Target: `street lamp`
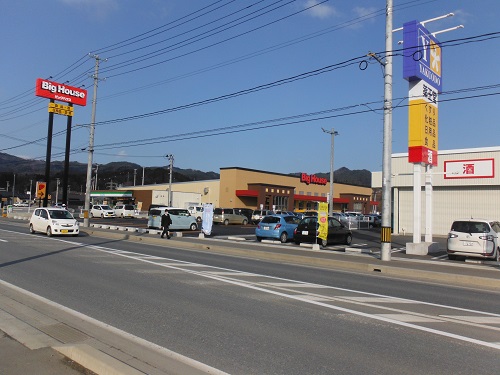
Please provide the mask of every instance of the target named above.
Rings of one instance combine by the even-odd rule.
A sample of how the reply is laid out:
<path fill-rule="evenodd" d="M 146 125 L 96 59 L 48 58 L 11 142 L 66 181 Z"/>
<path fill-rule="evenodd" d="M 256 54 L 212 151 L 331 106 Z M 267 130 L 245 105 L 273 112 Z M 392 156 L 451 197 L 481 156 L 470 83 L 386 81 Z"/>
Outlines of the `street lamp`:
<path fill-rule="evenodd" d="M 322 127 L 323 132 L 331 135 L 331 145 L 330 166 L 330 182 L 329 203 L 328 201 L 329 209 L 329 216 L 333 216 L 333 193 L 334 189 L 333 188 L 334 166 L 334 137 L 340 133 L 336 132 L 333 128 L 329 131 L 323 128 Z"/>

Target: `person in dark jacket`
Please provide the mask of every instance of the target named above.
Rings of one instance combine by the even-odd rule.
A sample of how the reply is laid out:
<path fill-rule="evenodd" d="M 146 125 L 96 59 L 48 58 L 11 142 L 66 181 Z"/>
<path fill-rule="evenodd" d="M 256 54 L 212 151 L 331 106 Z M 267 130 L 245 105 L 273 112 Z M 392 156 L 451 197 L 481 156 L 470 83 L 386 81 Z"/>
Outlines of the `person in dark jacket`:
<path fill-rule="evenodd" d="M 161 238 L 163 238 L 165 234 L 167 237 L 167 239 L 170 239 L 169 231 L 169 227 L 172 223 L 172 221 L 168 212 L 168 210 L 165 210 L 165 211 L 161 218 L 161 225 L 163 229 L 161 236 Z"/>

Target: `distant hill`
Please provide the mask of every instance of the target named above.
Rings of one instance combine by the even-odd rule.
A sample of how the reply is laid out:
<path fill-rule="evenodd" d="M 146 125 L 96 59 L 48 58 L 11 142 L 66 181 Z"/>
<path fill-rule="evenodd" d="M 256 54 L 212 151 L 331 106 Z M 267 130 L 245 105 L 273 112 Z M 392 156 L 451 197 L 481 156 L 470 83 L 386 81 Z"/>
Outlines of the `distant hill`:
<path fill-rule="evenodd" d="M 13 174 L 16 174 L 16 184 L 27 186 L 31 180 L 43 180 L 45 172 L 45 161 L 24 159 L 4 153 L 0 153 L 0 181 L 13 181 Z M 137 164 L 128 162 L 111 162 L 106 164 L 99 164 L 97 171 L 99 180 L 98 189 L 105 189 L 111 181 L 114 185 L 123 186 L 132 185 L 134 180 L 134 169 L 137 186 L 142 183 L 143 167 Z M 371 173 L 367 170 L 353 170 L 343 167 L 334 172 L 334 182 L 369 187 L 371 187 Z M 220 174 L 212 171 L 208 172 L 192 169 L 184 169 L 173 167 L 173 182 L 182 182 L 220 179 Z M 69 183 L 73 189 L 81 191 L 85 188 L 86 181 L 87 165 L 79 162 L 70 162 L 70 172 Z M 164 183 L 169 181 L 168 166 L 146 168 L 144 184 Z M 51 177 L 55 180 L 62 177 L 64 166 L 64 161 L 52 161 L 51 166 Z M 316 176 L 329 179 L 329 173 L 317 172 Z M 300 176 L 300 173 L 290 173 L 291 176 Z"/>

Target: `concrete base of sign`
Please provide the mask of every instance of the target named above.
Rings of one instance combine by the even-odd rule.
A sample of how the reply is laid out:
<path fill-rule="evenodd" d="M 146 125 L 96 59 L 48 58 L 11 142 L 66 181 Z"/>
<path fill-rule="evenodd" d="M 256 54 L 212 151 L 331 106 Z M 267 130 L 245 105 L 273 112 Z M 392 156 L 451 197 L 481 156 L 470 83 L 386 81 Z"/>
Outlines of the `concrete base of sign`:
<path fill-rule="evenodd" d="M 423 242 L 419 243 L 406 243 L 406 254 L 419 255 L 427 255 L 430 253 L 435 253 L 439 251 L 439 244 L 435 242 Z"/>
<path fill-rule="evenodd" d="M 199 234 L 198 238 L 202 239 L 206 237 L 205 236 L 204 233 L 199 233 Z"/>
<path fill-rule="evenodd" d="M 312 246 L 312 250 L 316 250 L 319 251 L 320 249 L 320 245 L 318 244 L 313 244 Z"/>

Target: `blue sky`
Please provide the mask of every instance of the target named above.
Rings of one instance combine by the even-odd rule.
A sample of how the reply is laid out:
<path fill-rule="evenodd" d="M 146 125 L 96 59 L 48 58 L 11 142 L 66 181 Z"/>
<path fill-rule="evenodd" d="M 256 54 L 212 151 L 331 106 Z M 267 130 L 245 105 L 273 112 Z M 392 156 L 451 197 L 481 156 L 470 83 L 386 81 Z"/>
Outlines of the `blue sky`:
<path fill-rule="evenodd" d="M 335 168 L 382 170 L 383 78 L 381 66 L 366 56 L 367 69 L 361 70 L 358 64 L 369 51 L 385 53 L 385 0 L 328 1 L 310 0 L 285 1 L 267 0 L 29 0 L 9 1 L 1 0 L 0 28 L 3 59 L 0 86 L 0 152 L 28 158 L 45 159 L 48 116 L 47 109 L 48 100 L 34 96 L 35 79 L 52 77 L 53 81 L 74 86 L 85 85 L 89 95 L 87 107 L 74 107 L 71 160 L 86 163 L 91 115 L 93 59 L 88 54 L 98 54 L 101 59 L 97 100 L 94 162 L 130 161 L 143 166 L 167 165 L 166 154 L 174 154 L 176 167 L 218 172 L 220 167 L 236 166 L 282 173 L 299 172 L 328 172 L 330 164 L 330 136 L 321 129 L 335 129 L 339 134 L 335 139 Z M 476 39 L 480 35 L 499 32 L 500 0 L 394 0 L 394 29 L 413 19 L 421 21 L 452 12 L 455 16 L 426 25 L 431 32 L 461 25 L 465 28 L 437 36 L 442 43 L 458 39 L 443 49 L 443 92 L 439 106 L 439 150 L 498 146 L 500 137 L 498 120 L 500 39 L 498 34 Z M 397 51 L 393 59 L 393 153 L 406 152 L 408 145 L 408 82 L 402 78 L 402 56 Z M 64 160 L 66 116 L 55 116 L 52 160 Z M 401 48 L 402 32 L 395 32 L 393 49 Z M 317 71 L 329 66 L 328 72 Z M 352 64 L 337 65 L 352 60 Z"/>

